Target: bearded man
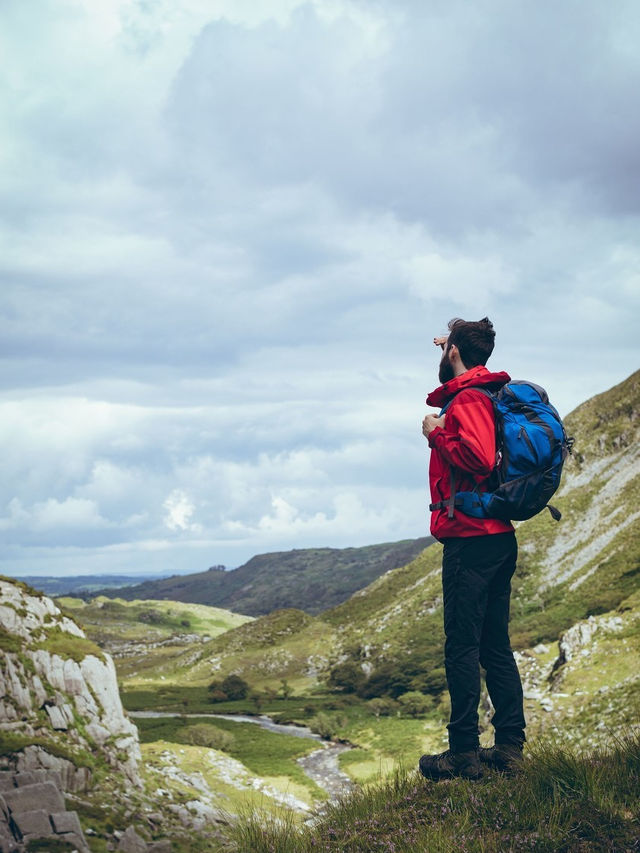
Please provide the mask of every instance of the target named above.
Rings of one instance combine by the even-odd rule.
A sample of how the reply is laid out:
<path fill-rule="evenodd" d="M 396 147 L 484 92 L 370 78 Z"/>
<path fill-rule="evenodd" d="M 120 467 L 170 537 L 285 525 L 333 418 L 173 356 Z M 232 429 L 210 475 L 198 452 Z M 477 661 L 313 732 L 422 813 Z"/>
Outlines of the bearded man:
<path fill-rule="evenodd" d="M 455 507 L 455 491 L 486 491 L 496 464 L 495 422 L 492 399 L 480 389 L 495 393 L 511 379 L 506 372 L 491 373 L 485 365 L 494 348 L 495 331 L 488 318 L 472 322 L 456 319 L 449 322 L 449 336 L 433 339 L 443 350 L 439 371 L 440 386 L 427 397 L 427 403 L 446 412 L 426 415 L 421 428 L 431 450 L 429 473 L 431 496 L 431 532 L 443 545 L 442 579 L 444 604 L 445 668 L 451 703 L 448 750 L 438 755 L 423 755 L 418 765 L 423 776 L 434 780 L 459 776 L 470 779 L 480 778 L 484 764 L 508 771 L 520 764 L 525 736 L 522 685 L 508 634 L 511 581 L 516 566 L 517 544 L 512 523 L 498 519 L 470 517 Z M 491 722 L 495 730 L 495 745 L 490 749 L 479 749 L 478 708 L 480 697 L 480 665 L 486 670 L 486 685 L 495 711 Z"/>

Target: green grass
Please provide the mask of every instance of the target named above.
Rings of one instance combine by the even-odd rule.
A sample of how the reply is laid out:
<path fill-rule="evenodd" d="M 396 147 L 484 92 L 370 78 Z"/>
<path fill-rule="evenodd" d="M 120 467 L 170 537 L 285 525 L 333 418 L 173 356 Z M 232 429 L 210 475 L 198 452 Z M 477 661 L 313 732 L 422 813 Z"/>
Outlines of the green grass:
<path fill-rule="evenodd" d="M 296 759 L 320 747 L 316 741 L 268 731 L 253 723 L 245 723 L 219 719 L 173 717 L 169 718 L 140 718 L 135 720 L 140 734 L 141 743 L 164 741 L 180 744 L 189 744 L 189 728 L 196 724 L 226 731 L 233 735 L 232 743 L 224 749 L 225 753 L 239 761 L 253 773 L 262 777 L 289 777 L 294 783 L 305 785 L 316 799 L 324 799 L 327 795 L 309 779 L 297 763 Z"/>
<path fill-rule="evenodd" d="M 314 825 L 298 828 L 284 815 L 275 820 L 256 813 L 230 829 L 230 849 L 251 853 L 315 853 L 320 850 L 329 853 L 414 853 L 422 850 L 437 853 L 504 853 L 532 851 L 539 853 L 583 853 L 635 850 L 640 840 L 640 737 L 636 734 L 609 749 L 581 755 L 552 742 L 543 743 L 527 758 L 523 771 L 512 779 L 491 771 L 479 782 L 457 780 L 435 783 L 424 780 L 416 772 L 398 771 L 391 780 L 361 788 L 338 803 L 329 804 Z"/>
<path fill-rule="evenodd" d="M 0 626 L 0 651 L 4 652 L 17 653 L 21 651 L 23 641 L 20 637 L 7 631 L 4 627 Z"/>
<path fill-rule="evenodd" d="M 56 654 L 63 658 L 69 658 L 79 663 L 88 655 L 93 655 L 101 660 L 105 659 L 104 653 L 98 645 L 90 640 L 70 634 L 57 626 L 46 628 L 46 639 L 31 645 L 32 649 L 43 649 L 52 654 Z"/>

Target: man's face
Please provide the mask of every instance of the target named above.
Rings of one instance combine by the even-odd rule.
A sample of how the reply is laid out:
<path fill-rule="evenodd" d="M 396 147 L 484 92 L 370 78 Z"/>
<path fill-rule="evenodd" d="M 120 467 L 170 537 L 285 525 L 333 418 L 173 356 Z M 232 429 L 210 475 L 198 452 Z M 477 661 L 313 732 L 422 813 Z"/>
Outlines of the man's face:
<path fill-rule="evenodd" d="M 440 361 L 439 370 L 439 380 L 442 385 L 454 378 L 454 370 L 450 358 L 450 348 L 447 342 L 443 348 L 443 353 Z"/>

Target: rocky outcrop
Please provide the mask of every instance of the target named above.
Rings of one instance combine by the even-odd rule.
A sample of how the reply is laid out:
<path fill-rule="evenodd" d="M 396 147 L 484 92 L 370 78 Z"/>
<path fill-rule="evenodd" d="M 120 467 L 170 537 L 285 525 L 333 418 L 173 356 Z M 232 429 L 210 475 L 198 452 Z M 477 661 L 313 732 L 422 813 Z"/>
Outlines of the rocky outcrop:
<path fill-rule="evenodd" d="M 591 616 L 587 619 L 576 624 L 562 634 L 559 643 L 559 655 L 554 663 L 550 680 L 557 683 L 557 673 L 563 667 L 578 656 L 588 657 L 592 652 L 595 634 L 620 631 L 624 625 L 621 617 L 616 615 L 605 615 L 597 617 Z"/>
<path fill-rule="evenodd" d="M 65 791 L 87 790 L 91 783 L 91 765 L 101 762 L 122 775 L 131 786 L 141 787 L 138 766 L 140 752 L 137 729 L 124 712 L 119 694 L 115 667 L 111 658 L 87 640 L 83 631 L 73 620 L 63 614 L 52 600 L 18 583 L 0 579 L 0 731 L 10 732 L 18 746 L 3 763 L 14 771 L 41 769 L 57 771 Z M 92 760 L 81 760 L 88 755 Z"/>
<path fill-rule="evenodd" d="M 0 773 L 0 853 L 18 853 L 25 850 L 30 841 L 38 839 L 56 840 L 70 844 L 79 853 L 89 853 L 89 849 L 76 811 L 66 811 L 60 774 L 55 771 L 39 770 L 15 773 L 6 771 Z"/>

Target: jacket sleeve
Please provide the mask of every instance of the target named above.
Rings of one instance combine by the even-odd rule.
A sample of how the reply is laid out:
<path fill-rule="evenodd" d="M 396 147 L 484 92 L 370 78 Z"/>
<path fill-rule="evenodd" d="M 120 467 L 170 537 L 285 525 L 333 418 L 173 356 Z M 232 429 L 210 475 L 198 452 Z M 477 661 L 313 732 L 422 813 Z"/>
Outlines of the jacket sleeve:
<path fill-rule="evenodd" d="M 436 448 L 447 463 L 471 474 L 478 482 L 488 477 L 494 468 L 496 459 L 495 426 L 492 401 L 482 393 L 469 389 L 462 392 L 456 397 L 447 410 L 444 428 L 436 427 L 430 434 L 428 439 L 429 447 Z"/>

